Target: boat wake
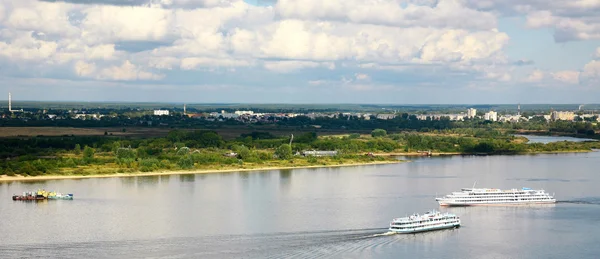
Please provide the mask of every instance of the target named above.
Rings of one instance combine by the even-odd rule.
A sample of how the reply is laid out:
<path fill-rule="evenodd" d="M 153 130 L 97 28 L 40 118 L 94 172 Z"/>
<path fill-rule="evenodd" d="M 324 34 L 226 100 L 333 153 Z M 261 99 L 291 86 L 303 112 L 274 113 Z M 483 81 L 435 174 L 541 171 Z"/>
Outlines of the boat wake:
<path fill-rule="evenodd" d="M 593 205 L 600 205 L 600 198 L 584 198 L 586 199 L 570 200 L 561 200 L 557 201 L 557 203 L 574 204 Z"/>
<path fill-rule="evenodd" d="M 375 234 L 370 237 L 375 237 L 386 236 L 395 235 L 396 233 L 397 232 L 389 231 L 388 232 L 379 234 Z"/>
<path fill-rule="evenodd" d="M 175 255 L 184 257 L 249 258 L 319 258 L 335 256 L 343 257 L 349 253 L 359 253 L 372 254 L 400 240 L 396 238 L 384 238 L 394 234 L 384 231 L 388 228 L 373 228 L 369 229 L 356 229 L 290 232 L 238 235 L 229 235 L 190 237 L 181 237 L 140 240 L 103 241 L 57 243 L 0 245 L 0 254 L 9 258 L 26 257 L 43 257 L 60 258 L 73 257 L 77 258 L 118 257 L 140 257 L 171 258 Z"/>

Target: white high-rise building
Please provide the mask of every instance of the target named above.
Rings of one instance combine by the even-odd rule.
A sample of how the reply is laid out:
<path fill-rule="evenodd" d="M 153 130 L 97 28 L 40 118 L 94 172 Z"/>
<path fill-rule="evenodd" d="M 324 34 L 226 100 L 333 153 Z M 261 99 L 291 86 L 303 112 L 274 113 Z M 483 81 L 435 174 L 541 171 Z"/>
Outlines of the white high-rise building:
<path fill-rule="evenodd" d="M 9 91 L 8 96 L 8 102 L 9 112 L 12 112 L 12 101 L 11 94 Z"/>
<path fill-rule="evenodd" d="M 552 111 L 551 116 L 551 120 L 555 121 L 560 120 L 573 121 L 575 117 L 575 116 L 574 112 L 566 111 Z"/>
<path fill-rule="evenodd" d="M 484 118 L 485 120 L 494 121 L 494 122 L 498 120 L 498 116 L 497 112 L 492 111 L 488 111 L 490 112 L 485 113 Z"/>
<path fill-rule="evenodd" d="M 472 108 L 469 108 L 467 111 L 467 116 L 468 118 L 472 118 L 476 117 L 476 109 Z"/>

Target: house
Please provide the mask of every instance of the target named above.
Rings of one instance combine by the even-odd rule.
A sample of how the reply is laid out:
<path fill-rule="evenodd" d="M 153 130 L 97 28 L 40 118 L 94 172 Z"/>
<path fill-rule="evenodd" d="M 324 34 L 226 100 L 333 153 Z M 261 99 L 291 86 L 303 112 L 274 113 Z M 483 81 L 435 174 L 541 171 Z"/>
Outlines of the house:
<path fill-rule="evenodd" d="M 397 116 L 394 114 L 379 114 L 375 117 L 378 119 L 385 120 L 387 120 L 393 119 Z"/>
<path fill-rule="evenodd" d="M 304 156 L 311 156 L 320 157 L 329 156 L 329 157 L 338 155 L 338 151 L 319 151 L 313 150 L 311 151 L 303 151 L 302 154 Z"/>
<path fill-rule="evenodd" d="M 153 112 L 155 113 L 152 113 L 156 116 L 160 116 L 164 115 L 168 116 L 169 115 L 169 111 L 167 110 L 154 110 Z"/>

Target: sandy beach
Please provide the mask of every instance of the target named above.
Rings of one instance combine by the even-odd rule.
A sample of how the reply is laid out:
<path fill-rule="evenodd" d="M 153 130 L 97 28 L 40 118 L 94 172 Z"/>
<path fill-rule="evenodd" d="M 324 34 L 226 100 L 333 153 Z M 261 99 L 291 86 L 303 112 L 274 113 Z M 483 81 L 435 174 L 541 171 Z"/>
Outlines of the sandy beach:
<path fill-rule="evenodd" d="M 247 172 L 260 171 L 275 170 L 296 169 L 319 168 L 324 168 L 347 167 L 355 166 L 378 165 L 403 163 L 401 162 L 408 162 L 399 160 L 397 161 L 381 161 L 365 163 L 344 164 L 338 165 L 322 165 L 308 166 L 286 167 L 270 167 L 246 169 L 235 169 L 213 170 L 193 170 L 185 171 L 181 170 L 177 171 L 161 171 L 146 173 L 139 172 L 135 173 L 114 174 L 100 175 L 56 175 L 34 176 L 5 176 L 7 175 L 0 176 L 0 182 L 23 181 L 32 181 L 55 180 L 77 179 L 98 178 L 112 178 L 125 177 L 148 176 L 174 175 L 197 174 L 225 173 L 238 172 Z"/>

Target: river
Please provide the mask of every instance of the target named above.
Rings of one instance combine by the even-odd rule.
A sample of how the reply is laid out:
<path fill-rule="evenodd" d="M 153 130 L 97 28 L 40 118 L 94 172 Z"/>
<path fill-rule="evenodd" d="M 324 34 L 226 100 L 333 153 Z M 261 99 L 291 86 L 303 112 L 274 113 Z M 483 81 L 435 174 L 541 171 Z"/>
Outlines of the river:
<path fill-rule="evenodd" d="M 547 144 L 545 143 L 564 141 L 576 142 L 593 141 L 598 141 L 594 139 L 580 138 L 571 137 L 559 136 L 550 136 L 528 135 L 518 135 L 518 134 L 514 136 L 520 137 L 524 137 L 528 139 L 530 141 L 527 143 L 542 143 Z"/>
<path fill-rule="evenodd" d="M 509 156 L 460 156 L 411 158 L 413 162 L 389 165 L 194 175 L 66 180 L 0 183 L 0 258 L 9 258 L 273 258 L 598 258 L 600 237 L 600 152 L 576 154 L 552 154 Z M 550 206 L 439 208 L 434 198 L 472 185 L 476 180 L 478 187 L 516 188 L 542 188 L 554 194 L 560 202 Z M 461 216 L 463 226 L 458 229 L 406 235 L 385 235 L 391 218 L 431 209 L 453 212 Z M 75 193 L 75 199 L 71 201 L 21 202 L 11 200 L 11 194 L 41 188 Z"/>

